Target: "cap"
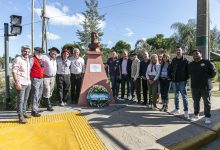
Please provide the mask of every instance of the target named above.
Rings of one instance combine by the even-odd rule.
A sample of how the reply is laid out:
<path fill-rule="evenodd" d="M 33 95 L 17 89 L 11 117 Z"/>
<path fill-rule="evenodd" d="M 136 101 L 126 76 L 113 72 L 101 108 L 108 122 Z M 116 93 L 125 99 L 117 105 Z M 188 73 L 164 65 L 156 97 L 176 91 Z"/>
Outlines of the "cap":
<path fill-rule="evenodd" d="M 37 52 L 45 53 L 44 52 L 44 50 L 40 47 L 34 47 L 34 51 Z"/>
<path fill-rule="evenodd" d="M 192 53 L 197 52 L 201 53 L 201 50 L 197 49 L 195 49 L 190 52 Z"/>
<path fill-rule="evenodd" d="M 28 45 L 25 45 L 21 46 L 21 52 L 25 49 L 29 49 L 30 51 L 30 46 Z"/>
<path fill-rule="evenodd" d="M 59 49 L 55 47 L 51 47 L 53 48 L 48 49 L 49 51 L 54 50 L 58 53 L 60 53 Z"/>

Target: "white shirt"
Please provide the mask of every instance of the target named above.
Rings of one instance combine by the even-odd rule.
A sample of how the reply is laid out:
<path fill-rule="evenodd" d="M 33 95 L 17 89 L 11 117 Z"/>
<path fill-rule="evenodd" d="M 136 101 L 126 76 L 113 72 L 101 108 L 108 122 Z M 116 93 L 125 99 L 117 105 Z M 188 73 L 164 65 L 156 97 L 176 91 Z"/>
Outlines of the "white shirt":
<path fill-rule="evenodd" d="M 63 57 L 59 56 L 58 56 L 56 60 L 57 60 L 57 74 L 70 74 L 70 72 L 71 60 L 68 59 L 70 58 L 65 59 L 65 60 L 61 58 Z"/>
<path fill-rule="evenodd" d="M 123 59 L 122 64 L 122 75 L 127 75 L 127 65 L 128 59 Z"/>
<path fill-rule="evenodd" d="M 57 66 L 56 57 L 55 59 L 51 58 L 49 54 L 44 54 L 46 55 L 42 55 L 41 59 L 43 62 L 44 70 L 44 74 L 47 76 L 51 76 L 51 77 L 56 75 L 57 71 Z"/>
<path fill-rule="evenodd" d="M 17 75 L 17 79 L 21 85 L 27 85 L 31 84 L 30 77 L 30 67 L 29 58 L 25 59 L 23 56 L 19 56 L 15 58 L 12 65 L 12 72 L 13 72 Z"/>
<path fill-rule="evenodd" d="M 71 74 L 80 74 L 85 72 L 85 63 L 83 58 L 79 57 L 77 60 L 77 58 L 73 58 L 72 62 L 71 60 L 71 65 L 70 70 Z"/>
<path fill-rule="evenodd" d="M 160 64 L 156 64 L 154 65 L 150 63 L 148 66 L 146 73 L 146 78 L 149 79 L 151 78 L 148 76 L 155 76 L 154 79 L 155 80 L 157 80 L 159 78 L 161 65 Z"/>

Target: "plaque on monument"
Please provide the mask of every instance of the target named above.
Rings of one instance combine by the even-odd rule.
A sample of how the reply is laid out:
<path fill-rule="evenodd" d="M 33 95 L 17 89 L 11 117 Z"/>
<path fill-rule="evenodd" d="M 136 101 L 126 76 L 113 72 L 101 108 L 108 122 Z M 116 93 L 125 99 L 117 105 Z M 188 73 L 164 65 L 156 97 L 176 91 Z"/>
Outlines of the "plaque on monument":
<path fill-rule="evenodd" d="M 101 72 L 101 64 L 90 64 L 90 72 Z"/>

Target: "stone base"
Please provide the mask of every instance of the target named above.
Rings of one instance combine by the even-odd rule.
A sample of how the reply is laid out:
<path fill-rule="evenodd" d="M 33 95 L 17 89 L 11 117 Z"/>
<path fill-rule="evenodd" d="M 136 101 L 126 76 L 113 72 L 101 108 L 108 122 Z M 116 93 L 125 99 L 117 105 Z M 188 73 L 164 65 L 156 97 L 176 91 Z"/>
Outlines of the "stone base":
<path fill-rule="evenodd" d="M 78 102 L 79 105 L 88 106 L 89 106 L 89 103 L 86 98 L 88 92 L 90 88 L 94 85 L 101 85 L 105 87 L 108 91 L 110 95 L 110 98 L 109 103 L 114 103 L 115 101 L 113 97 L 112 92 L 111 90 L 109 81 L 106 74 L 105 69 L 101 55 L 101 52 L 92 51 L 88 51 L 87 54 L 87 60 L 85 72 L 82 82 L 82 85 L 80 95 Z M 101 72 L 91 72 L 90 69 L 90 65 L 93 64 L 100 64 L 101 66 Z"/>

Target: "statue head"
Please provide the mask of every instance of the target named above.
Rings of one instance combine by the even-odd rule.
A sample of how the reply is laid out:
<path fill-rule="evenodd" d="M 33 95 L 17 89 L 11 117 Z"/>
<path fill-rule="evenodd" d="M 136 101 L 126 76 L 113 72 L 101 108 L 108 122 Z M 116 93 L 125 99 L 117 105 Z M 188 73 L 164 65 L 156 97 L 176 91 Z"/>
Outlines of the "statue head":
<path fill-rule="evenodd" d="M 98 42 L 98 33 L 96 32 L 92 32 L 91 35 L 91 43 L 95 43 Z"/>

